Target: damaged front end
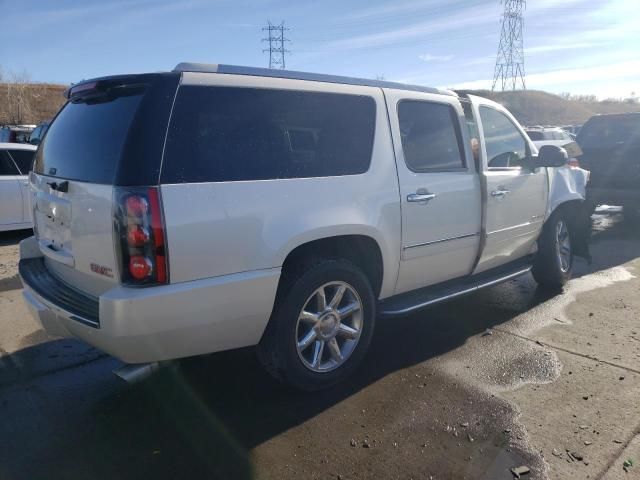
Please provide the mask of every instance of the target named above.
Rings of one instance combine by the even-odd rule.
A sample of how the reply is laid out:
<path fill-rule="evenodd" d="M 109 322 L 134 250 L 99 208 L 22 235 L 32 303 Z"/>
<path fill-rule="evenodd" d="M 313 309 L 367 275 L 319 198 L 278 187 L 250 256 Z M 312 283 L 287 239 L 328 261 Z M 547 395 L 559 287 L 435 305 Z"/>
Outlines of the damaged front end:
<path fill-rule="evenodd" d="M 592 229 L 592 224 L 591 220 L 592 208 L 586 201 L 586 187 L 590 176 L 590 172 L 581 168 L 565 166 L 558 168 L 549 168 L 549 195 L 548 208 L 546 214 L 546 219 L 558 208 L 562 209 L 568 221 L 574 254 L 584 258 L 591 264 L 591 258 L 589 247 Z"/>

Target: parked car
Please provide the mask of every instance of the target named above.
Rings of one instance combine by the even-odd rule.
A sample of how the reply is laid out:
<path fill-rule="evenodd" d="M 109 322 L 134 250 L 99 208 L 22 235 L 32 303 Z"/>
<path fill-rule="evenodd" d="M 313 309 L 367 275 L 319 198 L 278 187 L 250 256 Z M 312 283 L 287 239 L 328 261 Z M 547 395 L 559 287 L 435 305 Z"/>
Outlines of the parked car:
<path fill-rule="evenodd" d="M 558 127 L 531 127 L 526 129 L 527 134 L 537 147 L 540 147 L 544 145 L 551 145 L 562 146 L 573 141 L 573 139 L 569 133 Z"/>
<path fill-rule="evenodd" d="M 17 230 L 31 228 L 31 214 L 29 206 L 28 174 L 32 167 L 34 159 L 36 148 L 28 144 L 0 143 L 0 231 Z"/>
<path fill-rule="evenodd" d="M 531 127 L 526 129 L 526 133 L 538 149 L 545 145 L 552 145 L 560 147 L 565 147 L 576 140 L 570 134 L 562 129 L 557 127 Z M 576 167 L 580 166 L 578 158 L 574 157 L 570 157 L 569 164 Z"/>
<path fill-rule="evenodd" d="M 30 134 L 35 127 L 35 125 L 20 125 L 16 126 L 3 126 L 0 130 L 0 143 L 27 143 Z"/>
<path fill-rule="evenodd" d="M 38 145 L 41 141 L 45 134 L 49 126 L 50 122 L 41 122 L 31 133 L 29 137 L 28 142 L 32 145 Z"/>
<path fill-rule="evenodd" d="M 19 268 L 27 304 L 49 334 L 78 337 L 128 363 L 141 364 L 255 345 L 262 363 L 275 377 L 303 389 L 320 389 L 351 375 L 367 351 L 377 316 L 394 317 L 531 272 L 542 287 L 558 289 L 570 278 L 579 229 L 576 224 L 587 172 L 568 168 L 566 151 L 547 145 L 538 152 L 514 117 L 502 106 L 486 99 L 436 89 L 324 75 L 218 65 L 180 64 L 172 72 L 99 78 L 75 85 L 39 147 L 30 183 L 36 235 L 21 242 Z"/>
<path fill-rule="evenodd" d="M 640 113 L 620 114 L 598 115 L 591 118 L 585 123 L 578 136 L 577 141 L 584 153 L 581 159 L 581 163 L 592 172 L 592 180 L 587 191 L 588 201 L 594 206 L 600 204 L 621 205 L 626 218 L 637 219 L 640 206 Z"/>

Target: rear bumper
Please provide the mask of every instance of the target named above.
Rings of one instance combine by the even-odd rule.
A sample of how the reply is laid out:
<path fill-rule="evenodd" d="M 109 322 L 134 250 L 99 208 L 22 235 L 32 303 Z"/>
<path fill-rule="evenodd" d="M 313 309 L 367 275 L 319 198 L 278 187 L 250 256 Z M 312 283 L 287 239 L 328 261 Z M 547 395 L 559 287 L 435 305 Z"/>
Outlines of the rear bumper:
<path fill-rule="evenodd" d="M 30 259 L 22 259 L 20 269 L 24 289 L 23 296 L 33 316 L 40 321 L 46 331 L 52 335 L 76 337 L 128 363 L 152 362 L 209 353 L 258 344 L 272 311 L 281 269 L 272 269 L 241 273 L 183 283 L 147 288 L 134 288 L 116 287 L 97 298 L 98 322 L 92 325 L 76 310 L 77 305 L 66 303 L 62 297 L 43 291 L 42 284 L 35 281 L 31 271 L 37 263 Z M 39 272 L 40 276 L 49 274 L 48 282 L 61 282 L 49 273 Z"/>
<path fill-rule="evenodd" d="M 640 189 L 620 189 L 596 187 L 588 187 L 586 192 L 587 194 L 587 201 L 597 204 L 603 204 L 622 205 L 629 204 L 640 205 Z"/>

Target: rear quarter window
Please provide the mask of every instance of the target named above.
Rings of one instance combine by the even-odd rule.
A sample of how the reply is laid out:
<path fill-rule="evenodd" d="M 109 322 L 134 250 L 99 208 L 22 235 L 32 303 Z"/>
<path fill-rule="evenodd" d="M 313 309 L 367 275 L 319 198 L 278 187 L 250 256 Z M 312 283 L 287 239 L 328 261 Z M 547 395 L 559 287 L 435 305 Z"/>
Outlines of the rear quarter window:
<path fill-rule="evenodd" d="M 354 175 L 366 172 L 370 164 L 374 138 L 376 105 L 373 97 L 317 92 L 226 87 L 181 86 L 178 92 L 169 128 L 161 178 L 162 183 L 217 182 Z"/>

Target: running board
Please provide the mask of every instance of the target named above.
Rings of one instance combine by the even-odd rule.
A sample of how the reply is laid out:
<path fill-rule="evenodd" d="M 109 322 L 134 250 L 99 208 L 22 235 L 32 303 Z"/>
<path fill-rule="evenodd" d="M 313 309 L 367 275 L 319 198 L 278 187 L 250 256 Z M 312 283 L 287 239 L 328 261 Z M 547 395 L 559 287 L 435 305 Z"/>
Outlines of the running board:
<path fill-rule="evenodd" d="M 519 262 L 461 279 L 450 281 L 391 297 L 380 302 L 378 307 L 380 317 L 389 317 L 405 315 L 417 310 L 475 292 L 481 289 L 493 286 L 507 281 L 528 273 L 531 269 L 531 263 Z"/>

